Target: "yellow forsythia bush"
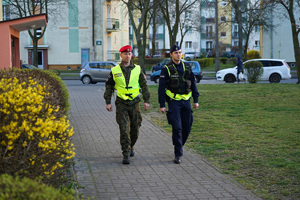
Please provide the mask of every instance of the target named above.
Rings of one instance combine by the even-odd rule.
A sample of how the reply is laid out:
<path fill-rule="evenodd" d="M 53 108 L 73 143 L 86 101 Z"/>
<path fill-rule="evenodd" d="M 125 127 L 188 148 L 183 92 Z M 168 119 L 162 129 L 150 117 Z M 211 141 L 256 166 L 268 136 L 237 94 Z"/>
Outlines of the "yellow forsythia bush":
<path fill-rule="evenodd" d="M 260 55 L 259 51 L 253 50 L 251 50 L 247 52 L 247 58 L 248 60 L 253 59 L 257 59 L 261 58 Z"/>
<path fill-rule="evenodd" d="M 75 156 L 73 144 L 70 143 L 70 138 L 73 134 L 73 129 L 64 115 L 59 114 L 60 106 L 44 101 L 52 94 L 47 90 L 47 86 L 38 84 L 32 77 L 22 78 L 22 82 L 16 77 L 6 77 L 4 74 L 0 80 L 0 174 L 6 173 L 12 175 L 16 173 L 21 176 L 25 176 L 31 178 L 41 177 L 45 180 L 64 167 L 65 161 Z"/>

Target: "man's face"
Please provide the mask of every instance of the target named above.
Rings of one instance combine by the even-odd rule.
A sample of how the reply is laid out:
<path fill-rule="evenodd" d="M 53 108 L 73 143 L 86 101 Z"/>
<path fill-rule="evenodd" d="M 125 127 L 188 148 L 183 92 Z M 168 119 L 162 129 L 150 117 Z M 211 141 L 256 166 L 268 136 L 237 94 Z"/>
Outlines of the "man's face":
<path fill-rule="evenodd" d="M 180 61 L 182 56 L 182 51 L 180 50 L 176 51 L 175 51 L 171 53 L 170 54 L 172 58 L 172 60 L 176 61 Z"/>
<path fill-rule="evenodd" d="M 130 62 L 132 55 L 132 53 L 130 52 L 121 52 L 121 54 L 120 55 L 123 62 L 126 63 Z"/>

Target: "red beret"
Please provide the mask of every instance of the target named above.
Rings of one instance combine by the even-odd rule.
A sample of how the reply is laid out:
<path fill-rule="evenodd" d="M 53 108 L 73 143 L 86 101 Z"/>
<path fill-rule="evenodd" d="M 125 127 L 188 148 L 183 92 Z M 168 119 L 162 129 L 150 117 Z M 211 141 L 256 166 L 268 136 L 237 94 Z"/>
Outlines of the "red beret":
<path fill-rule="evenodd" d="M 132 47 L 130 45 L 126 45 L 126 46 L 121 47 L 119 51 L 120 52 L 131 52 L 132 51 Z"/>

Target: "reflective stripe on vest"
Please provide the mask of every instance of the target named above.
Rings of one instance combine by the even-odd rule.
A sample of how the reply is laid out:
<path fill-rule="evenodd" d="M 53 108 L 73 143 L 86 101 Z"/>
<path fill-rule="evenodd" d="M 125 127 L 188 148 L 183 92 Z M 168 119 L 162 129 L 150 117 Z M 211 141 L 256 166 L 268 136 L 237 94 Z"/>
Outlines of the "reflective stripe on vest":
<path fill-rule="evenodd" d="M 177 94 L 170 92 L 172 91 L 167 89 L 166 91 L 166 95 L 168 95 L 171 99 L 178 100 L 187 100 L 191 98 L 192 94 L 192 92 L 190 92 L 187 94 Z M 165 65 L 168 71 L 169 76 L 170 78 L 171 74 L 168 66 L 166 65 Z M 183 62 L 182 65 L 183 63 L 183 75 L 185 71 L 185 66 Z M 174 67 L 176 70 L 177 71 L 176 67 L 174 65 Z"/>
<path fill-rule="evenodd" d="M 131 71 L 130 78 L 128 86 L 126 85 L 126 81 L 120 65 L 117 65 L 111 69 L 115 83 L 115 88 L 117 91 L 117 96 L 124 100 L 132 100 L 140 94 L 139 77 L 141 70 L 140 66 L 139 65 L 135 65 L 135 66 Z"/>

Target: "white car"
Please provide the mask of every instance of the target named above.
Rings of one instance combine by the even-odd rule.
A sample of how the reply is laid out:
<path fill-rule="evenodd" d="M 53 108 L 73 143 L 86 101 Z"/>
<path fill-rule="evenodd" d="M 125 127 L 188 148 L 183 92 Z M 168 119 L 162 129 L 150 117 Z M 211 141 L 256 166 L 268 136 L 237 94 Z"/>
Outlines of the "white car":
<path fill-rule="evenodd" d="M 247 62 L 254 61 L 258 61 L 262 63 L 263 65 L 263 74 L 260 78 L 260 80 L 267 80 L 272 83 L 278 83 L 282 80 L 291 78 L 290 69 L 288 65 L 284 60 L 280 59 L 254 59 L 246 61 L 245 60 L 244 64 Z M 237 66 L 235 67 L 221 70 L 216 73 L 216 79 L 220 81 L 224 81 L 227 83 L 232 83 L 236 81 L 237 81 Z M 246 74 L 244 74 L 244 75 L 246 79 Z"/>

